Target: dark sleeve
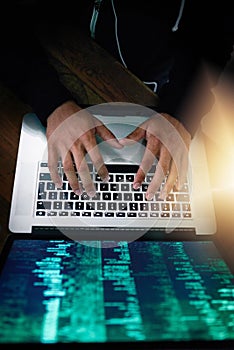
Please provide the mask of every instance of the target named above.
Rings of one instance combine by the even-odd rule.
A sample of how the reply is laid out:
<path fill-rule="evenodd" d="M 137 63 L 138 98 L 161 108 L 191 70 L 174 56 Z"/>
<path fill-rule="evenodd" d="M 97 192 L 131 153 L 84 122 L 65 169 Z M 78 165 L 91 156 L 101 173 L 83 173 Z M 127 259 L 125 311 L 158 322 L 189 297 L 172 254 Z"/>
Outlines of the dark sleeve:
<path fill-rule="evenodd" d="M 225 0 L 222 2 L 222 6 L 216 5 L 212 2 L 210 6 L 203 6 L 202 1 L 198 0 L 185 3 L 185 8 L 178 32 L 174 34 L 176 38 L 175 43 L 175 57 L 173 67 L 170 73 L 170 78 L 168 83 L 164 85 L 159 94 L 160 99 L 158 111 L 168 113 L 180 120 L 193 135 L 197 128 L 202 117 L 211 109 L 214 102 L 214 98 L 211 89 L 217 82 L 226 65 L 231 58 L 234 40 L 234 30 L 233 26 L 234 18 L 233 11 Z M 212 80 L 208 81 L 213 85 L 206 84 L 200 79 L 202 70 L 205 66 L 209 67 L 209 71 L 212 75 Z"/>
<path fill-rule="evenodd" d="M 25 10 L 21 14 L 17 10 L 13 13 L 9 9 L 5 9 L 5 14 L 9 21 L 7 26 L 5 22 L 0 24 L 1 33 L 0 38 L 0 79 L 1 83 L 10 89 L 25 103 L 29 105 L 45 126 L 47 118 L 54 109 L 66 101 L 74 99 L 71 94 L 60 81 L 58 74 L 54 67 L 50 63 L 46 52 L 37 37 L 33 23 L 31 14 L 27 14 Z M 10 22 L 11 28 L 8 27 Z"/>

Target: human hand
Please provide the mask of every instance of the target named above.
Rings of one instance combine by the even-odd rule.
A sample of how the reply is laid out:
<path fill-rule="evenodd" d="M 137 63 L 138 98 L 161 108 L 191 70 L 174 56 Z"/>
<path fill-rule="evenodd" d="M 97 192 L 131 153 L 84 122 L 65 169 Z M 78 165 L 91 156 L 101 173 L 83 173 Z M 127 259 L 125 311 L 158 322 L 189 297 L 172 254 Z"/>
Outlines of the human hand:
<path fill-rule="evenodd" d="M 58 162 L 61 156 L 61 158 L 65 174 L 72 189 L 79 196 L 83 191 L 82 187 L 77 178 L 76 169 L 78 173 L 83 187 L 89 196 L 94 197 L 96 190 L 90 174 L 89 168 L 85 158 L 86 154 L 88 153 L 100 177 L 104 182 L 108 180 L 108 171 L 101 154 L 97 146 L 95 135 L 99 135 L 103 140 L 109 143 L 112 147 L 119 148 L 123 147 L 118 141 L 110 130 L 100 121 L 85 109 L 81 109 L 74 101 L 68 101 L 59 107 L 48 117 L 46 133 L 48 149 L 48 165 L 52 180 L 58 188 L 62 187 L 62 181 L 58 171 Z"/>
<path fill-rule="evenodd" d="M 129 145 L 142 139 L 146 139 L 146 146 L 142 160 L 133 182 L 133 188 L 138 189 L 144 180 L 146 175 L 151 168 L 157 156 L 158 160 L 158 164 L 152 180 L 148 187 L 146 194 L 146 199 L 151 200 L 159 188 L 163 180 L 166 178 L 165 184 L 160 192 L 161 199 L 165 199 L 175 184 L 179 188 L 183 185 L 187 175 L 188 165 L 188 153 L 191 140 L 191 137 L 189 133 L 179 121 L 167 114 L 163 113 L 164 114 L 155 114 L 146 121 L 141 124 L 132 132 L 126 137 L 118 141 L 124 146 Z"/>

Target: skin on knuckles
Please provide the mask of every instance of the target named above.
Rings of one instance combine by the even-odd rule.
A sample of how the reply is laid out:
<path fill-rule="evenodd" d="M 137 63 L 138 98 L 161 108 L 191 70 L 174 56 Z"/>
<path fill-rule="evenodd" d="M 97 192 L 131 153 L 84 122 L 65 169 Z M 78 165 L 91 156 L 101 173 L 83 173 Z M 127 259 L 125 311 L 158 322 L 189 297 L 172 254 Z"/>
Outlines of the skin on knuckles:
<path fill-rule="evenodd" d="M 58 188 L 62 187 L 62 180 L 59 175 L 58 168 L 58 163 L 61 158 L 65 174 L 72 189 L 76 194 L 80 194 L 83 190 L 78 181 L 76 169 L 80 177 L 81 182 L 85 190 L 91 197 L 95 195 L 96 190 L 91 177 L 88 165 L 86 161 L 86 154 L 88 153 L 99 175 L 103 181 L 107 181 L 109 177 L 108 171 L 106 167 L 102 156 L 97 145 L 95 136 L 96 134 L 103 138 L 103 140 L 109 143 L 112 147 L 119 148 L 123 147 L 118 141 L 110 130 L 99 120 L 87 111 L 78 109 L 74 106 L 68 103 L 68 114 L 71 113 L 71 107 L 74 107 L 75 111 L 72 115 L 66 115 L 64 108 L 57 108 L 48 119 L 46 134 L 48 149 L 48 164 L 52 180 Z"/>
<path fill-rule="evenodd" d="M 95 195 L 96 191 L 94 184 L 91 177 L 89 168 L 86 159 L 85 154 L 86 156 L 86 151 L 84 145 L 78 140 L 77 140 L 74 145 L 71 149 L 73 153 L 73 157 L 77 171 L 78 173 L 83 187 L 89 196 L 92 197 Z"/>
<path fill-rule="evenodd" d="M 144 180 L 148 172 L 151 168 L 153 164 L 160 149 L 159 142 L 156 138 L 151 136 L 151 140 L 147 140 L 147 145 L 145 149 L 143 157 L 141 161 L 141 163 L 134 180 L 134 185 L 133 183 L 134 188 L 139 188 L 142 183 Z"/>
<path fill-rule="evenodd" d="M 55 148 L 48 143 L 48 167 L 50 172 L 51 178 L 57 188 L 61 188 L 62 186 L 62 180 L 59 174 L 58 169 L 58 161 L 59 157 Z"/>
<path fill-rule="evenodd" d="M 158 189 L 167 174 L 167 180 L 161 192 L 163 199 L 176 183 L 178 187 L 182 186 L 187 175 L 188 163 L 188 153 L 191 140 L 191 136 L 179 121 L 167 114 L 161 114 L 155 113 L 147 120 L 141 124 L 132 132 L 127 136 L 121 140 L 117 140 L 110 130 L 98 119 L 86 110 L 81 110 L 75 103 L 71 102 L 59 108 L 48 118 L 47 129 L 46 133 L 48 148 L 48 164 L 52 180 L 58 188 L 62 186 L 62 180 L 59 175 L 58 168 L 58 162 L 61 157 L 65 167 L 65 172 L 72 189 L 76 192 L 80 193 L 82 189 L 78 181 L 75 170 L 76 168 L 81 179 L 82 184 L 87 193 L 94 194 L 95 190 L 86 160 L 86 154 L 88 154 L 102 180 L 108 181 L 108 172 L 101 154 L 97 145 L 95 135 L 98 135 L 111 146 L 119 149 L 125 146 L 130 145 L 142 139 L 146 139 L 146 148 L 138 171 L 134 178 L 133 188 L 139 188 L 157 157 L 158 163 L 155 173 L 146 193 L 146 197 L 151 198 Z"/>
<path fill-rule="evenodd" d="M 70 152 L 67 152 L 66 156 L 65 154 L 65 157 L 62 162 L 63 164 L 64 172 L 71 187 L 73 191 L 77 194 L 78 194 L 82 193 L 82 189 L 80 187 L 77 176 L 75 170 L 73 162 L 72 155 Z"/>
<path fill-rule="evenodd" d="M 160 152 L 159 159 L 155 173 L 146 193 L 146 198 L 150 200 L 159 188 L 161 184 L 169 172 L 170 174 L 171 172 L 170 166 L 171 162 L 171 156 L 167 149 L 162 145 L 160 149 Z M 171 191 L 172 187 L 169 187 L 167 183 L 167 187 L 163 187 L 160 193 L 160 198 L 164 200 L 167 194 L 167 193 Z"/>
<path fill-rule="evenodd" d="M 181 187 L 186 179 L 188 167 L 188 155 L 191 138 L 190 134 L 188 132 L 179 121 L 167 114 L 155 114 L 146 121 L 141 124 L 132 132 L 126 137 L 119 142 L 123 145 L 129 145 L 143 138 L 146 139 L 146 148 L 138 171 L 134 180 L 134 188 L 139 188 L 147 173 L 151 167 L 156 156 L 158 158 L 158 162 L 155 173 L 146 193 L 146 199 L 151 200 L 167 174 L 167 179 L 165 184 L 160 193 L 160 198 L 165 199 L 167 195 L 172 189 L 174 185 Z"/>

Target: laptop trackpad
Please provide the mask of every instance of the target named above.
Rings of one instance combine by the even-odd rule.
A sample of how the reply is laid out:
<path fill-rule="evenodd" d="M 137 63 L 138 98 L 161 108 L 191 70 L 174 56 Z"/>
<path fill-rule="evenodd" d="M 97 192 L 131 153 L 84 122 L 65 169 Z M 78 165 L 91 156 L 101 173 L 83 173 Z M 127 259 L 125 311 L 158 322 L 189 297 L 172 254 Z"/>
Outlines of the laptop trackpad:
<path fill-rule="evenodd" d="M 112 147 L 100 137 L 98 136 L 96 137 L 99 149 L 103 156 L 106 162 L 114 162 L 116 161 L 129 162 L 133 164 L 140 164 L 143 155 L 145 150 L 145 145 L 146 143 L 144 138 L 138 141 L 133 143 L 132 145 L 126 146 L 121 149 L 117 149 Z M 109 129 L 115 135 L 118 140 L 125 137 L 136 129 L 137 126 L 135 125 L 123 123 L 111 123 L 106 125 Z"/>

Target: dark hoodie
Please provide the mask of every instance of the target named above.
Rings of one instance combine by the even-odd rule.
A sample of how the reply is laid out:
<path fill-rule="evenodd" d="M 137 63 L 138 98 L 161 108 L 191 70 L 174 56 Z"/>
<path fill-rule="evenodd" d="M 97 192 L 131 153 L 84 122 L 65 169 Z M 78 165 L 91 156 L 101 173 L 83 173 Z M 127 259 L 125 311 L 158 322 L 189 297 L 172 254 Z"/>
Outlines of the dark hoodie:
<path fill-rule="evenodd" d="M 189 131 L 193 133 L 194 125 L 191 121 L 192 116 L 184 114 L 185 101 L 190 98 L 191 92 L 201 67 L 202 63 L 206 62 L 216 73 L 217 78 L 231 55 L 234 39 L 234 15 L 228 0 L 217 4 L 213 1 L 189 0 L 158 0 L 141 2 L 126 0 L 102 0 L 95 28 L 95 40 L 113 55 L 145 83 L 153 82 L 157 82 L 157 91 L 160 101 L 156 111 L 168 113 L 182 121 Z M 4 8 L 6 21 L 1 23 L 1 34 L 0 77 L 1 81 L 14 91 L 23 101 L 30 105 L 45 126 L 48 115 L 62 103 L 73 98 L 69 91 L 62 85 L 53 67 L 49 64 L 48 59 L 34 33 L 34 23 L 48 21 L 53 25 L 67 24 L 81 27 L 90 34 L 90 23 L 93 11 L 93 1 L 85 0 L 74 1 L 68 0 L 63 4 L 49 0 L 44 6 L 35 0 L 24 5 L 20 1 L 16 1 Z M 205 107 L 200 109 L 198 119 L 211 107 L 209 102 Z M 156 87 L 154 83 L 149 87 Z"/>

